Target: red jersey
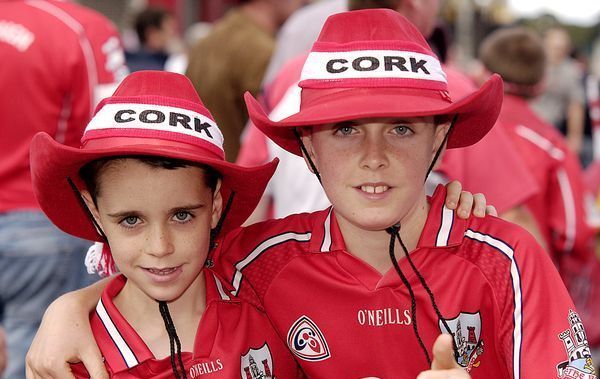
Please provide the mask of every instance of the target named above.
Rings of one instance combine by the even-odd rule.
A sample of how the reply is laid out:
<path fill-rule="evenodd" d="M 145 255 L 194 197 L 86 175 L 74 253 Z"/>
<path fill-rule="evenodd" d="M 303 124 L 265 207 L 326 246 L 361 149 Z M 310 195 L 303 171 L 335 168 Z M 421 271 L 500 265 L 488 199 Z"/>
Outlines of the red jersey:
<path fill-rule="evenodd" d="M 592 231 L 586 220 L 585 202 L 587 191 L 578 157 L 570 151 L 563 136 L 552 126 L 540 119 L 531 109 L 526 101 L 506 93 L 499 119 L 500 125 L 508 131 L 528 168 L 532 177 L 537 181 L 540 191 L 527 201 L 527 205 L 536 219 L 541 231 L 549 245 L 549 249 L 557 263 L 566 255 L 587 261 L 592 255 Z"/>
<path fill-rule="evenodd" d="M 509 132 L 524 161 L 529 168 L 531 176 L 537 181 L 540 191 L 529 199 L 526 204 L 538 223 L 540 230 L 548 243 L 549 251 L 588 328 L 589 342 L 595 346 L 600 345 L 600 329 L 596 321 L 600 313 L 598 298 L 600 291 L 600 263 L 595 256 L 593 228 L 587 217 L 586 202 L 591 196 L 586 187 L 578 156 L 569 149 L 563 136 L 553 127 L 538 117 L 531 109 L 527 102 L 521 98 L 507 94 L 505 96 L 498 123 Z"/>
<path fill-rule="evenodd" d="M 93 110 L 94 92 L 100 85 L 118 82 L 126 73 L 123 51 L 116 28 L 101 14 L 76 4 L 62 1 L 35 1 L 0 1 L 0 86 L 4 93 L 0 105 L 0 125 L 3 131 L 0 146 L 3 156 L 0 162 L 0 212 L 22 209 L 39 209 L 32 190 L 29 165 L 29 147 L 31 138 L 38 132 L 45 131 L 61 143 L 78 147 L 80 138 Z"/>
<path fill-rule="evenodd" d="M 414 320 L 409 293 L 393 268 L 383 275 L 347 251 L 332 209 L 310 214 L 294 215 L 284 219 L 269 221 L 232 232 L 221 241 L 216 261 L 230 280 L 235 293 L 252 292 L 258 296 L 279 335 L 283 337 L 308 376 L 324 378 L 413 378 L 429 367 L 412 330 Z M 548 256 L 527 232 L 519 227 L 494 217 L 462 219 L 455 217 L 454 212 L 444 207 L 445 189 L 439 186 L 430 202 L 431 208 L 417 247 L 409 254 L 434 295 L 439 311 L 453 333 L 459 354 L 457 362 L 470 371 L 472 378 L 595 378 L 585 332 L 563 284 Z M 419 334 L 430 353 L 436 337 L 445 330 L 416 274 L 404 257 L 398 262 L 413 289 L 416 298 Z"/>
<path fill-rule="evenodd" d="M 441 164 L 436 170 L 451 180 L 458 180 L 467 191 L 483 193 L 489 203 L 494 205 L 500 214 L 524 203 L 532 196 L 538 192 L 537 182 L 532 178 L 527 167 L 523 162 L 518 150 L 514 145 L 506 131 L 496 125 L 477 144 L 459 149 L 447 149 L 442 156 Z M 449 90 L 454 102 L 475 91 L 477 87 L 463 74 L 450 66 L 444 66 L 448 81 Z"/>
<path fill-rule="evenodd" d="M 301 373 L 290 353 L 274 331 L 269 321 L 263 313 L 248 303 L 229 295 L 230 289 L 213 272 L 205 269 L 206 293 L 206 307 L 196 333 L 194 352 L 182 352 L 182 358 L 188 378 L 239 378 L 243 379 L 274 378 L 294 378 L 301 377 Z M 126 281 L 125 277 L 119 275 L 107 285 L 94 312 L 91 316 L 91 324 L 95 339 L 105 360 L 106 367 L 111 377 L 120 379 L 146 378 L 165 379 L 174 377 L 170 357 L 157 360 L 144 342 L 115 306 L 113 300 L 123 287 Z M 76 378 L 90 378 L 82 363 L 71 365 Z"/>

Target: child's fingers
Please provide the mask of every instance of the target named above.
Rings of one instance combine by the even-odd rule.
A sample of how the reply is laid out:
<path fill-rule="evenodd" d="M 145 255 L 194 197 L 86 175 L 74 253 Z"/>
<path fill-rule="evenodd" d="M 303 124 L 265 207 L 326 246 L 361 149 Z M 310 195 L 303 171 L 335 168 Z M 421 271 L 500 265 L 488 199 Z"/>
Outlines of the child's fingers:
<path fill-rule="evenodd" d="M 473 209 L 473 215 L 476 217 L 485 217 L 486 213 L 486 200 L 485 196 L 481 193 L 477 193 L 473 195 L 473 202 L 474 200 Z"/>
<path fill-rule="evenodd" d="M 487 205 L 486 208 L 486 216 L 488 215 L 498 217 L 498 213 L 496 209 L 493 205 Z"/>
<path fill-rule="evenodd" d="M 452 181 L 446 185 L 447 192 L 446 197 L 446 207 L 453 210 L 456 209 L 457 205 L 458 205 L 462 190 L 462 186 L 460 182 L 456 181 Z"/>
<path fill-rule="evenodd" d="M 461 191 L 460 199 L 457 211 L 458 216 L 463 219 L 467 219 L 471 214 L 474 202 L 474 197 L 471 193 L 466 191 Z"/>
<path fill-rule="evenodd" d="M 87 348 L 81 352 L 81 362 L 83 363 L 91 377 L 91 379 L 109 379 L 109 376 L 103 361 L 102 356 L 98 348 L 94 343 Z"/>

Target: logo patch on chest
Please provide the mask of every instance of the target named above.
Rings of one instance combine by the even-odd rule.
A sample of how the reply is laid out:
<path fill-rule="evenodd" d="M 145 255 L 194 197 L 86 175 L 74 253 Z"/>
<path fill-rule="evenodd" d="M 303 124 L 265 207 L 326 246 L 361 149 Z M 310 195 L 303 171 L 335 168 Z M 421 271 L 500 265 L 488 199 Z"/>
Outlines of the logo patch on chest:
<path fill-rule="evenodd" d="M 474 368 L 479 367 L 480 363 L 479 359 L 484 351 L 484 345 L 481 336 L 481 317 L 479 312 L 471 313 L 461 312 L 458 316 L 452 319 L 445 319 L 447 325 L 454 336 L 454 340 L 457 350 L 457 362 L 469 372 Z M 438 326 L 443 334 L 448 332 L 441 319 Z"/>
<path fill-rule="evenodd" d="M 269 348 L 266 342 L 263 346 L 258 349 L 251 349 L 245 354 L 241 356 L 241 379 L 269 379 L 273 378 L 273 359 Z"/>
<path fill-rule="evenodd" d="M 287 340 L 287 345 L 294 354 L 300 358 L 307 361 L 321 361 L 330 357 L 330 351 L 324 336 L 323 334 L 314 322 L 308 316 L 303 316 L 296 320 L 288 331 Z"/>

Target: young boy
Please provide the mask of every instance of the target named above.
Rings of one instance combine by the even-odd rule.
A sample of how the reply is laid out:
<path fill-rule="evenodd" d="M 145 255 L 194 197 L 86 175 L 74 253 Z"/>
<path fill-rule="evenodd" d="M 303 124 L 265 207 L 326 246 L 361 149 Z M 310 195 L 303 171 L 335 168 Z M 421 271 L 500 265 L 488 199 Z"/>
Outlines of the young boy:
<path fill-rule="evenodd" d="M 251 120 L 284 149 L 304 156 L 312 171 L 319 176 L 333 208 L 311 214 L 296 215 L 235 230 L 219 240 L 216 255 L 217 268 L 231 280 L 232 294 L 257 296 L 278 331 L 308 376 L 332 378 L 413 378 L 426 369 L 440 367 L 430 359 L 433 342 L 442 333 L 453 334 L 456 361 L 476 378 L 558 377 L 557 366 L 564 372 L 588 368 L 584 335 L 571 303 L 550 260 L 528 234 L 518 227 L 495 218 L 460 220 L 442 203 L 446 192 L 440 187 L 429 201 L 424 194 L 423 183 L 446 141 L 449 149 L 474 144 L 493 126 L 501 105 L 503 83 L 495 76 L 476 93 L 452 103 L 439 62 L 419 32 L 405 19 L 394 11 L 371 10 L 337 14 L 329 18 L 304 67 L 300 112 L 278 122 L 270 121 L 254 100 L 247 98 Z M 522 352 L 532 353 L 532 359 L 524 359 Z M 544 356 L 546 362 L 539 364 L 538 356 Z M 419 377 L 436 377 L 434 372 Z"/>
<path fill-rule="evenodd" d="M 219 232 L 238 227 L 253 210 L 276 166 L 276 161 L 261 167 L 245 168 L 225 162 L 222 134 L 186 76 L 164 72 L 140 71 L 127 77 L 113 95 L 100 103 L 83 136 L 81 148 L 75 149 L 56 142 L 46 133 L 37 134 L 32 141 L 32 174 L 36 195 L 44 212 L 62 230 L 77 237 L 105 242 L 96 266 L 109 275 L 115 265 L 121 273 L 110 281 L 90 318 L 94 335 L 111 378 L 198 378 L 213 373 L 220 377 L 265 378 L 296 378 L 299 371 L 289 352 L 273 330 L 265 314 L 249 303 L 228 295 L 227 285 L 208 267 L 210 242 Z M 82 379 L 91 377 L 82 365 L 73 365 L 73 373 Z"/>

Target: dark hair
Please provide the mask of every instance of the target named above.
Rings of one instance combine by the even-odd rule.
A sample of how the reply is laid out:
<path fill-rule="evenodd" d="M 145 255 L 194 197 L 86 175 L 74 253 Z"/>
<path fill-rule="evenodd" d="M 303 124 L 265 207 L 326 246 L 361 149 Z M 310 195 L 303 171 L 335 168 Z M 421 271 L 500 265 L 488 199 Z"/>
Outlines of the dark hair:
<path fill-rule="evenodd" d="M 161 29 L 162 26 L 165 19 L 171 16 L 168 12 L 160 8 L 155 8 L 149 7 L 137 14 L 134 21 L 134 26 L 141 45 L 144 45 L 146 42 L 146 33 L 148 29 L 153 28 L 157 29 Z"/>
<path fill-rule="evenodd" d="M 395 10 L 399 7 L 399 5 L 402 0 L 348 0 L 348 9 L 352 11 L 357 10 L 377 8 L 385 8 Z"/>
<path fill-rule="evenodd" d="M 103 171 L 118 162 L 127 159 L 135 159 L 151 167 L 172 170 L 188 167 L 198 167 L 202 169 L 204 174 L 204 179 L 205 185 L 215 192 L 218 181 L 223 176 L 216 170 L 209 166 L 193 162 L 183 160 L 160 157 L 152 156 L 123 156 L 121 157 L 111 157 L 98 159 L 90 162 L 83 166 L 79 171 L 79 175 L 84 182 L 95 204 L 99 193 L 99 177 Z"/>
<path fill-rule="evenodd" d="M 538 36 L 530 30 L 524 27 L 510 27 L 498 30 L 489 35 L 483 42 L 480 49 L 479 54 L 481 61 L 489 71 L 500 74 L 506 82 L 522 85 L 536 85 L 543 79 L 545 68 L 545 54 L 542 42 Z"/>

